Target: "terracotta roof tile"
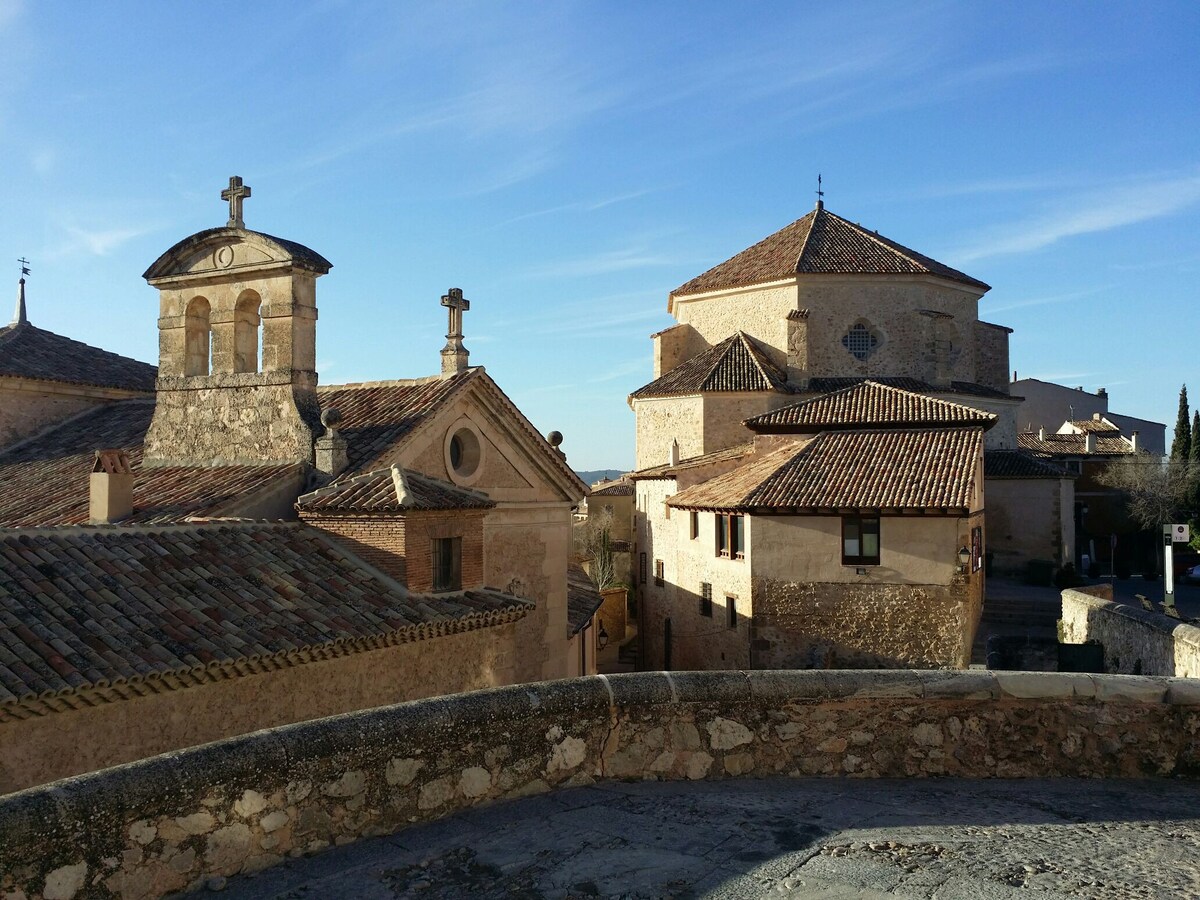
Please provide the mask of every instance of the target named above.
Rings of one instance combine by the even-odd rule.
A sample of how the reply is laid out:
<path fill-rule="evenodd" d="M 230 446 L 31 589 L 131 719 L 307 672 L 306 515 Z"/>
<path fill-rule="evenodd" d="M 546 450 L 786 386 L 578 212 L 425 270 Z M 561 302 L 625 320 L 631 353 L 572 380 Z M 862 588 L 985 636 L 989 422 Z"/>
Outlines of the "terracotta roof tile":
<path fill-rule="evenodd" d="M 1080 433 L 1093 433 L 1099 435 L 1120 435 L 1120 428 L 1116 425 L 1104 419 L 1086 419 L 1084 420 L 1073 420 L 1066 423 L 1079 430 Z"/>
<path fill-rule="evenodd" d="M 603 599 L 591 578 L 580 564 L 573 563 L 568 566 L 567 581 L 568 623 L 568 637 L 575 635 L 585 627 L 602 605 Z"/>
<path fill-rule="evenodd" d="M 0 328 L 0 375 L 148 392 L 154 392 L 157 368 L 149 364 L 91 346 L 34 326 L 26 322 Z"/>
<path fill-rule="evenodd" d="M 623 496 L 632 496 L 635 492 L 634 484 L 630 481 L 623 478 L 614 482 L 591 490 L 589 497 Z"/>
<path fill-rule="evenodd" d="M 485 509 L 494 507 L 496 503 L 482 493 L 463 488 L 410 470 L 403 470 L 402 478 L 408 501 L 401 503 L 395 473 L 401 470 L 391 467 L 366 473 L 301 496 L 297 501 L 296 508 L 305 513 L 330 512 L 384 514 L 394 515 L 413 510 Z"/>
<path fill-rule="evenodd" d="M 684 459 L 677 463 L 649 467 L 629 473 L 628 477 L 635 480 L 639 479 L 670 478 L 680 471 L 733 460 L 753 454 L 755 445 L 751 442 L 707 454 Z"/>
<path fill-rule="evenodd" d="M 1064 469 L 1039 458 L 1024 450 L 986 450 L 984 456 L 985 478 L 1015 478 L 1019 479 L 1042 478 L 1055 479 L 1073 476 Z"/>
<path fill-rule="evenodd" d="M 635 399 L 707 392 L 774 391 L 791 392 L 786 376 L 768 357 L 752 338 L 739 331 L 706 351 L 695 356 L 630 395 Z"/>
<path fill-rule="evenodd" d="M 875 429 L 893 427 L 931 426 L 958 427 L 975 424 L 989 429 L 998 420 L 995 414 L 872 381 L 866 381 L 822 396 L 747 419 L 745 424 L 753 430 L 763 432 L 809 433 L 831 429 Z"/>
<path fill-rule="evenodd" d="M 679 492 L 668 502 L 675 507 L 748 511 L 795 512 L 869 509 L 957 513 L 969 510 L 974 496 L 976 463 L 982 451 L 982 428 L 825 432 L 808 441 L 785 447 L 757 458 L 736 469 Z"/>
<path fill-rule="evenodd" d="M 250 659 L 253 672 L 301 661 L 510 620 L 529 610 L 528 602 L 490 589 L 425 596 L 408 594 L 392 583 L 382 581 L 316 530 L 294 525 L 222 525 L 146 529 L 100 528 L 0 531 L 0 715 L 13 705 L 85 687 L 151 679 L 170 673 L 181 679 L 195 678 L 192 667 L 223 666 Z"/>
<path fill-rule="evenodd" d="M 847 376 L 845 377 L 820 377 L 811 379 L 809 389 L 814 392 L 825 393 L 841 389 L 867 380 L 915 392 L 929 394 L 958 394 L 999 399 L 1021 399 L 991 387 L 969 382 L 951 381 L 949 388 L 939 388 L 924 380 L 902 376 Z"/>
<path fill-rule="evenodd" d="M 335 407 L 342 415 L 339 430 L 346 439 L 351 474 L 375 469 L 386 463 L 389 452 L 451 396 L 472 381 L 483 370 L 470 369 L 447 378 L 433 378 L 416 380 L 324 386 L 318 388 L 318 398 L 322 408 Z"/>
<path fill-rule="evenodd" d="M 294 465 L 141 468 L 142 443 L 155 407 L 152 401 L 132 400 L 106 405 L 71 419 L 59 426 L 0 452 L 0 527 L 27 527 L 87 523 L 89 515 L 89 479 L 96 449 L 123 449 L 128 451 L 135 477 L 131 523 L 180 521 L 191 516 L 214 515 L 220 508 L 269 485 L 274 480 L 298 469 Z"/>
<path fill-rule="evenodd" d="M 1044 440 L 1040 439 L 1037 433 L 1023 432 L 1018 434 L 1018 447 L 1046 458 L 1126 455 L 1134 452 L 1130 443 L 1124 437 L 1099 435 L 1095 437 L 1095 450 L 1091 453 L 1086 452 L 1086 434 L 1047 434 Z"/>
<path fill-rule="evenodd" d="M 706 292 L 785 279 L 800 274 L 931 274 L 986 291 L 989 285 L 827 211 L 821 207 L 672 291 L 673 296 Z"/>

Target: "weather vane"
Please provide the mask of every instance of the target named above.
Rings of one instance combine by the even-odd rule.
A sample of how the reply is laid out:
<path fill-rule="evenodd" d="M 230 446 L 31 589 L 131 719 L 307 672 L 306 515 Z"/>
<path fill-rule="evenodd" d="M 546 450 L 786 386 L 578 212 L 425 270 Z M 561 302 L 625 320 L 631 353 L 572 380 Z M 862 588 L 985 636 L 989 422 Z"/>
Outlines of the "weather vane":
<path fill-rule="evenodd" d="M 822 177 L 820 173 L 818 175 L 818 188 L 816 192 L 818 199 L 818 206 L 823 205 L 823 198 L 824 192 L 822 189 Z"/>
<path fill-rule="evenodd" d="M 29 263 L 30 261 L 23 257 L 17 260 L 20 265 L 21 276 L 26 276 L 30 275 Z"/>

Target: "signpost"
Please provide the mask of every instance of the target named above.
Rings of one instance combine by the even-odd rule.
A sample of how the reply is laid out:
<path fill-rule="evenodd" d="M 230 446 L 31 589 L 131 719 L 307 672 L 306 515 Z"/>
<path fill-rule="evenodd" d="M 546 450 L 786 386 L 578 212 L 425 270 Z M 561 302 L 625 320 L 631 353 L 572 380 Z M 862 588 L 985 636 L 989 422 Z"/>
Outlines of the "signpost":
<path fill-rule="evenodd" d="M 1190 527 L 1186 524 L 1169 524 L 1163 526 L 1164 556 L 1164 606 L 1172 608 L 1175 604 L 1174 591 L 1173 546 L 1176 542 L 1187 544 L 1190 540 Z"/>

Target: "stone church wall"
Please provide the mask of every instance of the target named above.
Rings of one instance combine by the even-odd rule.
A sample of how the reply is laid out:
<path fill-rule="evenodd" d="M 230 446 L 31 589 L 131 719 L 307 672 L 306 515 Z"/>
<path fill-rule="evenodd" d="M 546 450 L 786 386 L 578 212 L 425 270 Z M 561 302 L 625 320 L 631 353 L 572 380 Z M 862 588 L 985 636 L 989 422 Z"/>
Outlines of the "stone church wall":
<path fill-rule="evenodd" d="M 1194 679 L 1200 677 L 1200 628 L 1158 612 L 1112 601 L 1110 596 L 1098 596 L 1092 591 L 1112 592 L 1105 584 L 1088 590 L 1063 590 L 1062 595 L 1063 643 L 1079 644 L 1095 641 L 1104 646 L 1104 672 L 1115 674 L 1160 675 Z"/>
<path fill-rule="evenodd" d="M 699 395 L 678 397 L 653 398 L 634 401 L 636 429 L 636 469 L 668 464 L 672 439 L 678 442 L 680 460 L 704 454 L 704 401 Z"/>
<path fill-rule="evenodd" d="M 100 405 L 130 398 L 145 397 L 149 395 L 128 391 L 99 388 L 20 378 L 0 377 L 0 449 L 38 433 L 68 418 Z"/>
<path fill-rule="evenodd" d="M 138 759 L 182 747 L 194 746 L 265 728 L 425 697 L 514 683 L 516 622 L 455 634 L 188 687 L 0 724 L 0 793 Z"/>
<path fill-rule="evenodd" d="M 145 466 L 184 465 L 257 465 L 285 462 L 312 462 L 314 437 L 322 433 L 314 383 L 294 385 L 290 374 L 266 373 L 201 376 L 186 378 L 161 378 L 154 418 L 145 439 Z"/>
<path fill-rule="evenodd" d="M 0 894 L 37 900 L 115 897 L 124 900 L 202 888 L 209 878 L 260 871 L 284 860 L 449 816 L 463 809 L 599 782 L 653 779 L 678 782 L 735 777 L 957 777 L 961 778 L 1164 777 L 1193 773 L 1200 761 L 1194 736 L 1200 728 L 1200 693 L 1190 680 L 1077 674 L 974 672 L 789 672 L 645 673 L 576 679 L 431 699 L 272 730 L 152 759 L 0 800 Z"/>

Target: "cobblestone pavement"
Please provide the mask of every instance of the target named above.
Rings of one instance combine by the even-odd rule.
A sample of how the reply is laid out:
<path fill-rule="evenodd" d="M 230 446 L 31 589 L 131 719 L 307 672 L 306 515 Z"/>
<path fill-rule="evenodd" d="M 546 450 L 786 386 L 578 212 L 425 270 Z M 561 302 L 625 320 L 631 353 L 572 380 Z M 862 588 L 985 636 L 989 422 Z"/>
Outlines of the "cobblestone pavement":
<path fill-rule="evenodd" d="M 750 898 L 754 897 L 881 898 L 1044 900 L 1051 898 L 1200 898 L 1200 782 L 1177 780 L 1131 781 L 1069 780 L 854 780 L 740 779 L 697 783 L 605 783 L 476 809 L 388 837 L 352 844 L 250 876 L 209 884 L 231 900 L 447 898 Z"/>

